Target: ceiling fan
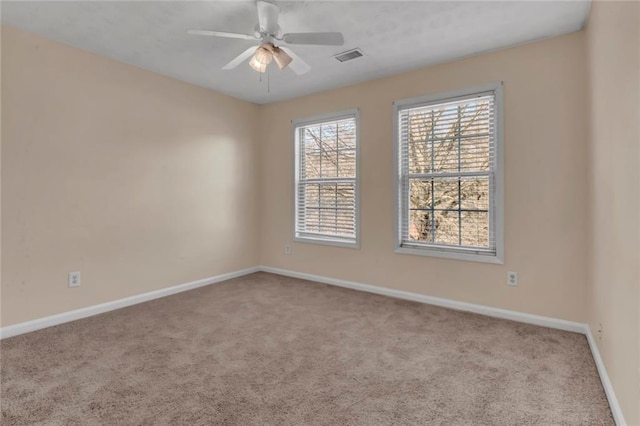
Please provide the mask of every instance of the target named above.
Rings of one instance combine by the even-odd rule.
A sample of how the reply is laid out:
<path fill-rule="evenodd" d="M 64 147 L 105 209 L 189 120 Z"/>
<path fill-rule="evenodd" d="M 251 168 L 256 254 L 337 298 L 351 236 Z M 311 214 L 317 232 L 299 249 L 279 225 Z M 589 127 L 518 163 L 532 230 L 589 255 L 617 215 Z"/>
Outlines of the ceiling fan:
<path fill-rule="evenodd" d="M 251 57 L 249 65 L 258 72 L 263 73 L 273 59 L 281 70 L 288 67 L 297 74 L 304 74 L 310 70 L 309 65 L 305 62 L 290 49 L 278 44 L 282 43 L 292 45 L 316 45 L 339 46 L 344 45 L 343 33 L 336 32 L 282 33 L 278 24 L 279 6 L 271 1 L 257 0 L 258 23 L 254 30 L 254 34 L 233 33 L 209 30 L 201 30 L 197 29 L 187 30 L 188 34 L 197 35 L 260 41 L 259 45 L 250 47 L 226 64 L 222 69 L 227 70 L 233 69 Z"/>

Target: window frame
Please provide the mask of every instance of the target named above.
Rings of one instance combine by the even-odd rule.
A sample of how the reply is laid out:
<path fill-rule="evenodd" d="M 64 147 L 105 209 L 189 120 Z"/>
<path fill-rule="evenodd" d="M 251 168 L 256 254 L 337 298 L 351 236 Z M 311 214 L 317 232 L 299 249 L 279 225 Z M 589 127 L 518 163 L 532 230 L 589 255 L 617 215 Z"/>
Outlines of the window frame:
<path fill-rule="evenodd" d="M 504 132 L 503 107 L 503 82 L 496 82 L 478 86 L 395 101 L 393 105 L 393 151 L 394 173 L 394 252 L 398 254 L 408 254 L 467 261 L 500 264 L 504 264 L 504 155 L 503 136 Z M 495 122 L 495 167 L 494 174 L 495 188 L 493 194 L 493 214 L 493 223 L 496 246 L 496 254 L 489 254 L 469 253 L 470 249 L 464 247 L 446 246 L 402 247 L 402 198 L 401 187 L 402 183 L 400 159 L 401 153 L 400 145 L 401 141 L 399 116 L 401 111 L 408 108 L 438 104 L 475 97 L 490 92 L 494 92 Z"/>
<path fill-rule="evenodd" d="M 292 202 L 293 234 L 292 242 L 308 243 L 332 246 L 359 249 L 360 247 L 360 120 L 358 107 L 337 112 L 334 112 L 303 118 L 292 120 L 293 162 L 293 198 Z M 355 172 L 356 173 L 355 180 L 355 240 L 325 235 L 298 235 L 297 229 L 298 219 L 298 192 L 300 175 L 299 136 L 298 128 L 302 127 L 315 125 L 328 122 L 343 120 L 351 118 L 355 120 L 355 153 L 356 157 Z"/>

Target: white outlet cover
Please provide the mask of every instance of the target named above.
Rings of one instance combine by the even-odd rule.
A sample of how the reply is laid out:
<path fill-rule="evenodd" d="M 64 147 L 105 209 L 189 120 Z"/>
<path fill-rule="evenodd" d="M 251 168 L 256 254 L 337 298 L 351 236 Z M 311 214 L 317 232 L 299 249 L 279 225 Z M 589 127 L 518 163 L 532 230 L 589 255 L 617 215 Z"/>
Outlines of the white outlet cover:
<path fill-rule="evenodd" d="M 75 287 L 80 287 L 81 281 L 81 276 L 80 272 L 69 272 L 68 277 L 68 286 L 72 288 Z"/>
<path fill-rule="evenodd" d="M 507 274 L 507 284 L 510 286 L 517 286 L 518 284 L 518 274 L 517 272 L 509 271 Z"/>

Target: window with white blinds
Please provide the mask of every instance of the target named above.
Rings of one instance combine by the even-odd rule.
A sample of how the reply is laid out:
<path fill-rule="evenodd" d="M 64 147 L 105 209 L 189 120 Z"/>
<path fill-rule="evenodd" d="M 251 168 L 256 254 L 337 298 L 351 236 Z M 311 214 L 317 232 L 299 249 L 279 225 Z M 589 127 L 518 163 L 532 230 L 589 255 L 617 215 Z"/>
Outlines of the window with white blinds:
<path fill-rule="evenodd" d="M 398 252 L 502 263 L 502 225 L 501 114 L 501 83 L 481 88 L 425 98 L 401 101 L 395 104 L 396 143 L 397 199 L 396 247 Z"/>
<path fill-rule="evenodd" d="M 295 240 L 347 246 L 358 246 L 358 112 L 355 110 L 336 114 L 293 122 L 295 153 Z"/>

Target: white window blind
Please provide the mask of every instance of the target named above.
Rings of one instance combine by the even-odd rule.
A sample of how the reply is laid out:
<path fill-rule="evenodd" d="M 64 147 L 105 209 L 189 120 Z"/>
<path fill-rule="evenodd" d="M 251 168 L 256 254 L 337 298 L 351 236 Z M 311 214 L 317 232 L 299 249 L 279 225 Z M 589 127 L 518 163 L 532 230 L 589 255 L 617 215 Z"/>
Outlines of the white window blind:
<path fill-rule="evenodd" d="M 294 122 L 295 162 L 295 240 L 331 243 L 352 246 L 357 245 L 358 218 L 357 155 L 357 111 L 319 119 Z"/>
<path fill-rule="evenodd" d="M 398 226 L 397 244 L 399 248 L 493 257 L 498 255 L 498 228 L 502 226 L 497 219 L 497 187 L 502 181 L 498 178 L 496 90 L 490 90 L 481 92 L 452 97 L 396 105 L 397 142 L 398 200 L 397 210 Z"/>

